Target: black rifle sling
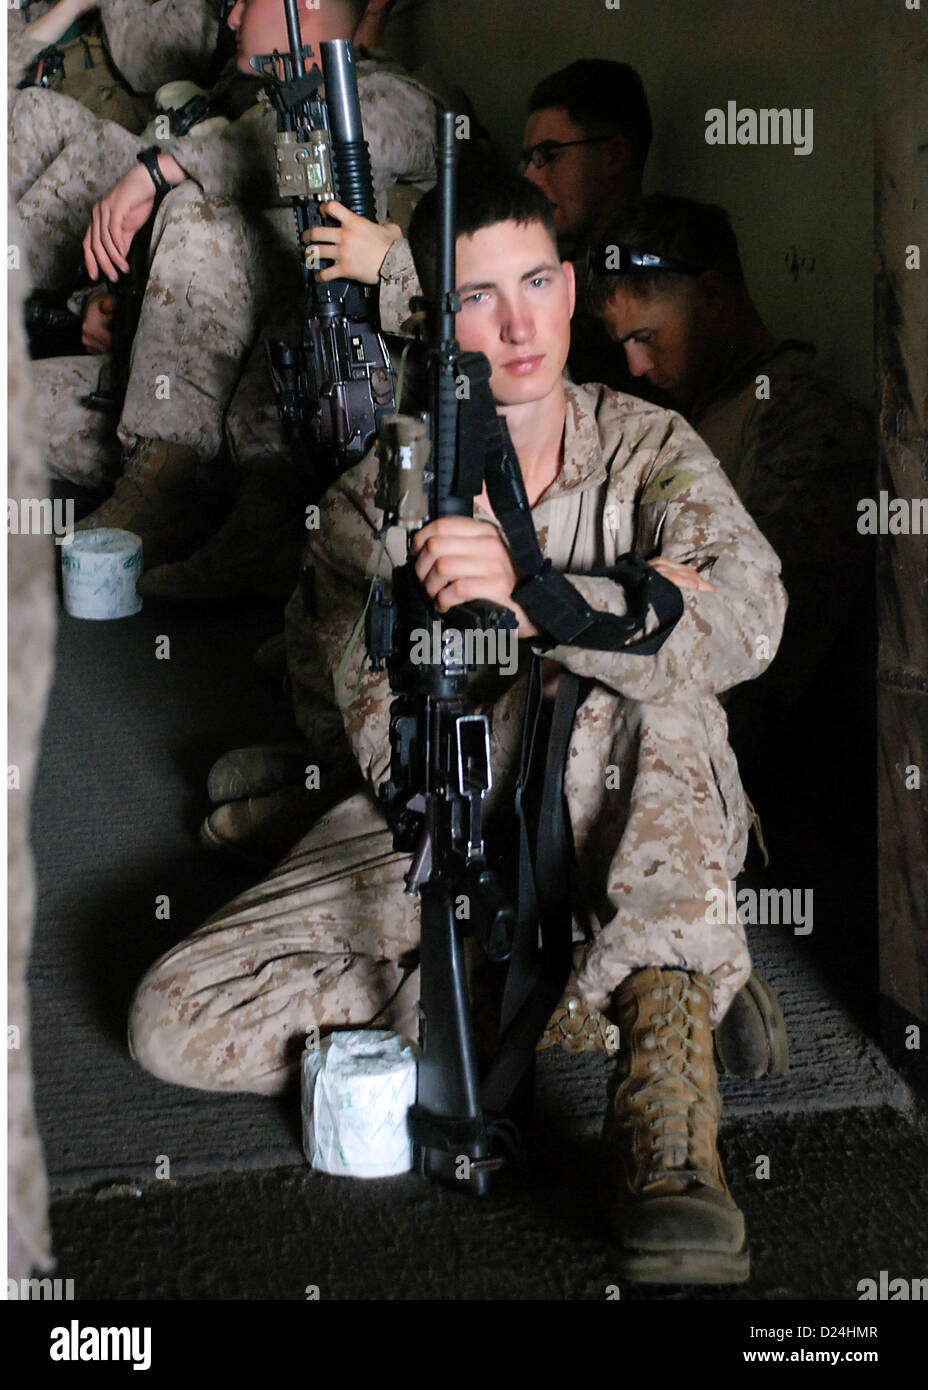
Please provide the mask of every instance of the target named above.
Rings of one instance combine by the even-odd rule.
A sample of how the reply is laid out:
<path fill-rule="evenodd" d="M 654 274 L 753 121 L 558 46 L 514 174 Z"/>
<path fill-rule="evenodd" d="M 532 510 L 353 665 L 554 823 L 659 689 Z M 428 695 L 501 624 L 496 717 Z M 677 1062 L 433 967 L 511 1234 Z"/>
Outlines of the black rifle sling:
<path fill-rule="evenodd" d="M 535 656 L 531 670 L 523 730 L 522 756 L 516 795 L 519 833 L 518 914 L 502 1006 L 499 1049 L 481 1084 L 481 1102 L 488 1115 L 504 1113 L 533 1060 L 537 1042 L 565 989 L 572 962 L 572 919 L 571 896 L 573 852 L 563 786 L 566 757 L 580 694 L 580 679 L 566 670 L 561 671 L 547 739 L 542 738 L 544 726 L 540 657 Z M 538 786 L 541 755 L 545 755 L 540 793 Z"/>

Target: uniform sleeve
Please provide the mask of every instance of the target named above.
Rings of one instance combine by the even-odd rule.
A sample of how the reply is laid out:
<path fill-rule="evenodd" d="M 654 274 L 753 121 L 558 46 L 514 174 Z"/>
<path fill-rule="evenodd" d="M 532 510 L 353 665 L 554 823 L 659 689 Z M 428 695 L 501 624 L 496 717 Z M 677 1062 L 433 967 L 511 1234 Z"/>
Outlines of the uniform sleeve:
<path fill-rule="evenodd" d="M 857 505 L 860 498 L 873 493 L 876 443 L 868 414 L 823 378 L 810 374 L 774 380 L 771 400 L 756 403 L 743 425 L 741 445 L 745 479 L 739 489 L 745 506 L 781 559 L 783 579 L 790 596 L 790 611 L 776 668 L 765 681 L 765 686 L 793 699 L 803 692 L 861 597 L 868 574 L 869 555 L 866 540 L 857 531 Z"/>
<path fill-rule="evenodd" d="M 421 287 L 409 244 L 404 237 L 391 244 L 380 270 L 379 304 L 381 327 L 384 332 L 400 336 L 410 315 L 410 299 L 421 294 Z"/>
<path fill-rule="evenodd" d="M 197 183 L 208 197 L 224 198 L 243 203 L 267 206 L 278 201 L 274 147 L 276 116 L 271 108 L 263 104 L 255 107 L 222 129 L 193 139 L 183 138 L 162 142 L 161 150 L 175 159 L 187 176 Z"/>
<path fill-rule="evenodd" d="M 142 93 L 152 92 L 166 82 L 181 78 L 201 81 L 207 78 L 217 41 L 218 27 L 218 6 L 214 0 L 99 0 L 100 13 L 110 53 L 117 68 L 134 91 Z"/>
<path fill-rule="evenodd" d="M 376 195 L 382 195 L 397 182 L 411 184 L 427 189 L 435 182 L 437 102 L 415 83 L 405 81 L 399 74 L 375 71 L 358 73 L 358 90 L 364 134 L 369 147 Z"/>
<path fill-rule="evenodd" d="M 715 593 L 683 589 L 684 613 L 671 634 L 654 656 L 592 651 L 562 644 L 543 653 L 579 675 L 590 677 L 632 700 L 667 704 L 687 689 L 701 695 L 716 694 L 762 673 L 775 655 L 782 631 L 787 599 L 779 579 L 780 561 L 747 512 L 723 472 L 700 439 L 680 417 L 669 413 L 665 437 L 643 474 L 636 501 L 635 551 L 647 560 L 657 555 L 690 565 L 715 586 Z M 572 581 L 593 608 L 624 614 L 624 590 L 608 579 L 571 575 Z"/>

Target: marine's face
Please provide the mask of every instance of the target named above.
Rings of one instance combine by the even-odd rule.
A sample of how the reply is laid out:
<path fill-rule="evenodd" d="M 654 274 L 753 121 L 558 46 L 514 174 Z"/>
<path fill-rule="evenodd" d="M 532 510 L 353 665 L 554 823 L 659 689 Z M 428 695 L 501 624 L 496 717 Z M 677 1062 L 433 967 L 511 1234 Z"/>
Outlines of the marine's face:
<path fill-rule="evenodd" d="M 570 142 L 590 140 L 591 133 L 577 123 L 562 108 L 544 108 L 532 113 L 527 120 L 523 142 L 523 155 L 527 157 L 530 150 L 549 141 L 570 147 L 550 150 L 550 157 L 541 169 L 530 162 L 524 175 L 542 190 L 552 205 L 557 235 L 566 242 L 581 243 L 589 237 L 603 204 L 604 186 L 612 176 L 610 168 L 610 141 L 605 139 L 576 145 Z"/>
<path fill-rule="evenodd" d="M 677 399 L 684 400 L 695 392 L 698 382 L 699 349 L 694 285 L 666 295 L 658 293 L 643 297 L 624 287 L 615 292 L 603 311 L 603 320 L 610 338 L 624 346 L 630 372 L 635 377 L 645 376 L 651 385 Z"/>
<path fill-rule="evenodd" d="M 457 337 L 463 350 L 485 353 L 492 369 L 491 390 L 498 405 L 515 406 L 541 401 L 560 388 L 570 343 L 570 322 L 575 300 L 574 274 L 570 263 L 561 263 L 550 235 L 541 223 L 519 224 L 509 220 L 456 240 L 457 286 L 463 304 L 456 320 Z"/>
<path fill-rule="evenodd" d="M 229 27 L 235 32 L 238 53 L 237 66 L 241 71 L 252 73 L 248 60 L 254 56 L 289 52 L 289 40 L 283 0 L 238 0 L 228 18 Z M 303 44 L 311 46 L 318 61 L 318 44 L 327 39 L 352 36 L 346 29 L 345 16 L 342 5 L 324 0 L 317 6 L 309 6 L 306 0 L 297 0 Z"/>

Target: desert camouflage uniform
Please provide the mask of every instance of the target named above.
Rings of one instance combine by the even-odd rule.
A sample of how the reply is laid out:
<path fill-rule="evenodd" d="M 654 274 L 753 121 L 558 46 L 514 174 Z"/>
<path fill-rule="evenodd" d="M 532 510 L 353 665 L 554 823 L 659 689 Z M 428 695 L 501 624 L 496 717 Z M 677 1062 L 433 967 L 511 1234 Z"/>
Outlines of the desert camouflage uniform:
<path fill-rule="evenodd" d="M 204 461 L 211 460 L 221 448 L 223 416 L 244 367 L 262 315 L 302 303 L 299 255 L 291 205 L 278 205 L 273 140 L 277 121 L 262 92 L 261 101 L 235 121 L 205 135 L 164 142 L 161 147 L 176 158 L 190 178 L 165 197 L 155 223 L 149 279 L 132 354 L 130 382 L 118 431 L 119 439 L 129 447 L 139 438 L 153 438 L 193 446 Z M 375 195 L 382 210 L 387 190 L 398 181 L 428 186 L 434 179 L 436 103 L 432 95 L 399 74 L 358 64 L 358 84 L 363 123 L 371 155 Z M 62 359 L 73 364 L 73 387 L 62 387 L 63 366 L 47 370 L 59 372 L 53 406 L 56 436 L 51 451 L 62 460 L 61 475 L 85 482 L 104 465 L 71 448 L 70 440 L 80 427 L 87 359 Z M 171 395 L 163 395 L 165 378 Z M 265 370 L 257 360 L 252 370 Z"/>
<path fill-rule="evenodd" d="M 814 349 L 807 343 L 784 341 L 756 353 L 689 410 L 688 418 L 720 461 L 746 508 L 781 559 L 783 578 L 791 601 L 777 662 L 760 686 L 789 699 L 801 693 L 840 629 L 865 577 L 867 541 L 857 533 L 858 499 L 872 493 L 875 445 L 872 421 L 864 409 L 835 384 L 814 370 Z M 757 381 L 761 374 L 769 379 L 769 388 Z"/>
<path fill-rule="evenodd" d="M 166 82 L 181 78 L 208 83 L 218 35 L 219 0 L 99 0 L 99 11 L 109 50 L 116 68 L 134 91 L 151 93 Z"/>
<path fill-rule="evenodd" d="M 660 964 L 708 973 L 715 983 L 713 1023 L 721 1017 L 751 968 L 742 927 L 706 923 L 708 890 L 725 890 L 743 862 L 748 815 L 717 692 L 757 675 L 768 661 L 755 655 L 761 633 L 776 647 L 786 609 L 778 562 L 709 452 L 681 417 L 593 385 L 568 389 L 563 470 L 532 511 L 542 549 L 594 606 L 623 612 L 623 591 L 607 579 L 581 576 L 630 550 L 689 563 L 711 580 L 716 592 L 683 591 L 685 614 L 659 653 L 646 657 L 557 646 L 544 654 L 594 683 L 576 716 L 567 760 L 565 787 L 583 892 L 574 917 L 594 934 L 578 981 L 589 1005 L 603 1009 L 615 987 L 637 967 Z M 418 908 L 401 890 L 408 857 L 397 853 L 371 790 L 388 774 L 390 693 L 386 675 L 365 670 L 357 699 L 345 710 L 345 730 L 368 787 L 330 809 L 266 880 L 240 896 L 152 967 L 138 989 L 130 1019 L 130 1044 L 137 1061 L 166 1080 L 213 1090 L 280 1091 L 293 1071 L 304 1032 L 312 1025 L 379 1023 L 412 1034 Z M 344 659 L 376 565 L 375 461 L 370 457 L 341 478 L 324 499 L 322 527 L 310 544 L 316 601 L 308 619 L 331 674 Z M 526 676 L 521 673 L 507 691 L 483 706 L 490 718 L 496 807 L 511 793 L 519 754 Z M 341 689 L 352 690 L 365 658 L 357 646 L 344 661 Z M 405 558 L 404 534 L 393 528 L 386 538 L 390 563 Z M 607 789 L 605 768 L 618 770 L 619 790 Z"/>

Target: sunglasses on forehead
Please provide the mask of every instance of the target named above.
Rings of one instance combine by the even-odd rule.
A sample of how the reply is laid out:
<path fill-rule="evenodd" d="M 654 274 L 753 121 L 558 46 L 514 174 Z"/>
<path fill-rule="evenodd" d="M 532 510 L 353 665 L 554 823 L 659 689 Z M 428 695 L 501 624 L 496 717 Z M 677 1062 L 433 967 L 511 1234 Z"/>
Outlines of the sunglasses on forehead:
<path fill-rule="evenodd" d="M 610 242 L 589 249 L 587 253 L 587 271 L 593 275 L 604 275 L 642 271 L 664 270 L 680 274 L 696 276 L 702 274 L 705 268 L 692 263 L 639 250 L 625 244 Z"/>
<path fill-rule="evenodd" d="M 530 164 L 539 169 L 552 162 L 563 149 L 596 143 L 612 139 L 612 134 L 578 140 L 563 142 L 552 140 L 543 141 L 528 149 L 523 151 L 518 166 L 518 172 L 523 176 Z"/>

